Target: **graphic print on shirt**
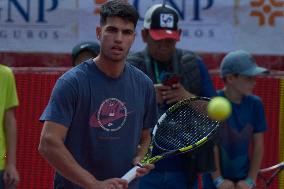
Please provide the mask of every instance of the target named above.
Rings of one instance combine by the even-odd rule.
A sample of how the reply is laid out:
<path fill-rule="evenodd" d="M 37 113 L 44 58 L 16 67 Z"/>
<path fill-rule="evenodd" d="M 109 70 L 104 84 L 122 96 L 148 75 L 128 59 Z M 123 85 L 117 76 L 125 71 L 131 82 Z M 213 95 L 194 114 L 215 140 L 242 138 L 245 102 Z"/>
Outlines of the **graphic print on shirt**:
<path fill-rule="evenodd" d="M 98 111 L 93 114 L 90 119 L 90 123 L 91 127 L 96 127 L 94 128 L 100 127 L 106 131 L 110 131 L 111 132 L 117 131 L 123 127 L 126 121 L 128 112 L 126 107 L 124 103 L 118 99 L 116 98 L 111 98 L 104 100 L 101 104 Z"/>
<path fill-rule="evenodd" d="M 228 154 L 229 157 L 233 158 L 247 153 L 247 148 L 245 147 L 249 146 L 250 141 L 253 134 L 253 126 L 248 123 L 247 123 L 245 127 L 239 131 L 238 130 L 231 127 L 226 124 L 224 126 L 220 131 L 220 141 L 222 146 Z"/>

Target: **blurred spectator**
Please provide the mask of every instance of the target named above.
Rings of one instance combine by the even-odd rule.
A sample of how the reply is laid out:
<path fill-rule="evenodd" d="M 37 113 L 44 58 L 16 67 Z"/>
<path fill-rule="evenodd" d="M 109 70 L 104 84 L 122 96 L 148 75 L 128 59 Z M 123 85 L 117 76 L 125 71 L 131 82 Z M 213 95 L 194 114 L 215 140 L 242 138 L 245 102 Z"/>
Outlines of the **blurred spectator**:
<path fill-rule="evenodd" d="M 16 88 L 15 79 L 12 70 L 6 66 L 0 64 L 0 189 L 15 189 L 19 181 L 19 176 L 18 172 L 16 168 L 16 150 L 17 136 L 16 121 L 14 113 L 14 109 L 18 106 L 18 100 Z"/>
<path fill-rule="evenodd" d="M 229 100 L 232 106 L 232 114 L 225 123 L 225 126 L 221 128 L 218 148 L 216 145 L 215 153 L 216 171 L 210 175 L 203 176 L 203 189 L 250 189 L 255 187 L 255 183 L 263 156 L 263 133 L 267 128 L 267 124 L 265 119 L 264 108 L 261 100 L 259 97 L 252 94 L 255 83 L 255 76 L 265 73 L 268 70 L 257 65 L 253 57 L 248 53 L 242 50 L 238 50 L 227 54 L 222 61 L 220 69 L 221 76 L 224 81 L 224 88 L 218 92 L 218 95 L 225 97 Z M 252 151 L 251 156 L 249 156 L 250 146 Z"/>
<path fill-rule="evenodd" d="M 211 80 L 207 70 L 201 58 L 196 54 L 187 50 L 176 48 L 176 43 L 180 40 L 181 30 L 178 26 L 179 17 L 177 11 L 171 6 L 160 4 L 156 4 L 149 8 L 145 15 L 144 23 L 144 27 L 141 32 L 143 40 L 147 46 L 143 51 L 131 54 L 127 60 L 140 69 L 150 77 L 154 83 L 158 105 L 159 113 L 164 113 L 169 106 L 179 101 L 192 96 L 205 96 L 210 97 L 215 95 L 215 91 Z M 199 172 L 210 171 L 214 171 L 214 162 L 213 145 L 210 143 L 194 154 L 187 154 L 180 156 L 162 160 L 156 163 L 156 168 L 148 175 L 142 178 L 140 184 L 140 189 L 185 189 L 192 188 Z M 181 78 L 170 85 L 166 84 L 165 79 L 168 81 L 176 79 L 174 78 Z"/>
<path fill-rule="evenodd" d="M 86 60 L 91 59 L 89 58 L 94 58 L 99 54 L 100 50 L 100 45 L 96 42 L 91 42 L 87 41 L 89 42 L 84 42 L 80 43 L 73 47 L 72 52 L 72 65 L 73 67 L 81 63 Z"/>

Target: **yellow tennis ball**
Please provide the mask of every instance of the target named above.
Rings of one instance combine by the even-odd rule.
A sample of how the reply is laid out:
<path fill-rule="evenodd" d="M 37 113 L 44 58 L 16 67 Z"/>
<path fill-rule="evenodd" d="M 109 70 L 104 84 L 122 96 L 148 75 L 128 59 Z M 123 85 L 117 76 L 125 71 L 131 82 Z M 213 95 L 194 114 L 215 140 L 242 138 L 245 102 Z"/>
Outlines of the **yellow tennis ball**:
<path fill-rule="evenodd" d="M 230 102 L 225 98 L 220 96 L 212 98 L 210 101 L 209 101 L 207 109 L 208 113 L 208 116 L 212 119 L 218 121 L 223 121 L 229 117 L 231 113 L 232 110 Z"/>

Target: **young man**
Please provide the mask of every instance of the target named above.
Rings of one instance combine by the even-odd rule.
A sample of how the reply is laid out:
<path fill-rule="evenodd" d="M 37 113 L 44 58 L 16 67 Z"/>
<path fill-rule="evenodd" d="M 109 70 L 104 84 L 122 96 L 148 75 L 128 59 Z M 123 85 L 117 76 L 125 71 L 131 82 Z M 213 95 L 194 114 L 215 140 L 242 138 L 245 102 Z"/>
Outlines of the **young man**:
<path fill-rule="evenodd" d="M 81 63 L 91 58 L 94 58 L 99 54 L 100 50 L 100 46 L 97 42 L 93 42 L 85 41 L 87 42 L 82 42 L 74 46 L 72 50 L 72 65 L 73 67 L 76 66 Z"/>
<path fill-rule="evenodd" d="M 15 81 L 13 73 L 11 69 L 4 65 L 0 65 L 0 87 L 1 85 L 0 94 L 0 188 L 16 188 L 19 181 L 19 176 L 18 172 L 16 168 L 16 152 L 17 134 L 16 121 L 14 113 L 14 109 L 18 106 L 18 100 Z"/>
<path fill-rule="evenodd" d="M 218 95 L 225 97 L 231 102 L 232 108 L 232 114 L 226 122 L 224 127 L 220 131 L 219 145 L 215 150 L 215 158 L 217 170 L 210 175 L 204 176 L 203 180 L 205 189 L 217 188 L 220 189 L 249 189 L 254 187 L 257 176 L 261 163 L 263 155 L 263 133 L 267 127 L 264 111 L 264 108 L 260 98 L 252 94 L 255 83 L 255 76 L 267 72 L 266 68 L 258 67 L 250 54 L 241 50 L 228 53 L 222 61 L 220 69 L 221 75 L 224 81 L 224 89 L 219 91 L 218 90 Z M 249 159 L 249 146 L 252 141 L 252 155 Z"/>
<path fill-rule="evenodd" d="M 143 158 L 150 142 L 150 133 L 149 128 L 154 126 L 156 121 L 155 93 L 152 82 L 144 73 L 127 63 L 125 59 L 135 38 L 135 27 L 139 16 L 135 8 L 125 1 L 114 0 L 106 2 L 101 8 L 101 17 L 100 24 L 95 31 L 101 46 L 100 54 L 95 58 L 80 64 L 64 74 L 57 82 L 52 93 L 49 103 L 40 119 L 44 122 L 39 148 L 40 152 L 57 171 L 53 188 L 84 189 L 138 189 L 137 179 L 128 185 L 127 181 L 120 178 L 139 161 Z M 154 165 L 147 165 L 137 170 L 137 176 L 141 176 L 147 173 L 152 169 Z"/>
<path fill-rule="evenodd" d="M 163 114 L 170 105 L 183 99 L 194 95 L 211 97 L 215 95 L 215 91 L 207 70 L 201 59 L 195 53 L 185 50 L 176 48 L 176 43 L 180 40 L 181 31 L 178 27 L 179 16 L 176 10 L 169 5 L 156 4 L 149 8 L 145 16 L 144 23 L 144 27 L 141 32 L 143 39 L 147 46 L 142 52 L 138 52 L 130 55 L 128 59 L 131 63 L 140 69 L 150 77 L 155 84 L 154 85 L 156 92 L 159 114 Z M 213 149 L 212 145 L 208 145 L 195 154 L 180 156 L 163 160 L 156 163 L 155 168 L 150 174 L 142 178 L 140 188 L 143 189 L 186 189 L 193 186 L 198 172 L 210 171 L 214 170 L 214 166 Z M 174 83 L 170 86 L 164 83 L 162 78 L 167 78 L 167 74 L 170 78 L 172 74 L 176 78 L 180 78 L 179 82 Z"/>

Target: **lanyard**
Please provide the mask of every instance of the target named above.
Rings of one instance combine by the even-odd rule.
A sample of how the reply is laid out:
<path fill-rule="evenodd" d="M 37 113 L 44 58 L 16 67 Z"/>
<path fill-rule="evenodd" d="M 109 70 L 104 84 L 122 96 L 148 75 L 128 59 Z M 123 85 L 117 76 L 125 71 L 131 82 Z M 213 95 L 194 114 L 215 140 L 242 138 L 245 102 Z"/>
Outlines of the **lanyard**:
<path fill-rule="evenodd" d="M 159 85 L 161 83 L 159 70 L 158 65 L 159 64 L 155 61 L 153 61 L 154 66 L 154 70 L 156 81 Z"/>

